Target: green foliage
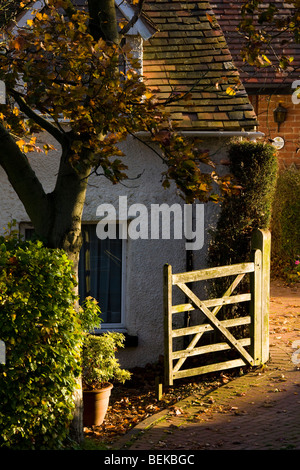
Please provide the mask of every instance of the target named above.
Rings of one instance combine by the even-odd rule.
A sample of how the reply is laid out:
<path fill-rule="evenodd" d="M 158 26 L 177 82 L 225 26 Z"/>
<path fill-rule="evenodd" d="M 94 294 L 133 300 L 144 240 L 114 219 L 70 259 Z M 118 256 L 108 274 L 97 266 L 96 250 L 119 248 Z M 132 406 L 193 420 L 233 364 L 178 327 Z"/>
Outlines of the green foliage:
<path fill-rule="evenodd" d="M 87 297 L 84 301 L 82 305 L 79 309 L 79 317 L 81 322 L 81 326 L 84 333 L 87 333 L 95 328 L 99 328 L 101 320 L 100 316 L 101 312 L 100 308 L 98 304 L 97 300 L 91 297 Z"/>
<path fill-rule="evenodd" d="M 251 234 L 255 228 L 269 229 L 271 220 L 272 208 L 278 169 L 274 146 L 251 142 L 235 142 L 229 147 L 230 171 L 241 188 L 236 194 L 229 194 L 225 196 L 221 206 L 221 210 L 216 229 L 213 235 L 213 241 L 211 246 L 209 259 L 211 265 L 226 265 L 244 261 L 249 255 Z"/>
<path fill-rule="evenodd" d="M 0 338 L 6 343 L 6 365 L 0 365 L 0 447 L 15 449 L 46 449 L 59 448 L 68 434 L 68 428 L 73 416 L 74 403 L 72 397 L 80 371 L 80 344 L 82 332 L 75 306 L 77 300 L 74 290 L 75 282 L 70 261 L 63 251 L 46 249 L 40 242 L 19 242 L 13 237 L 8 238 L 0 237 Z"/>
<path fill-rule="evenodd" d="M 226 195 L 221 206 L 220 214 L 216 228 L 212 235 L 212 242 L 210 248 L 208 260 L 210 266 L 218 266 L 229 265 L 250 260 L 250 247 L 252 231 L 257 228 L 266 229 L 270 228 L 272 205 L 275 189 L 278 169 L 275 148 L 269 144 L 246 142 L 233 142 L 229 149 L 230 171 L 241 188 L 238 193 Z M 212 289 L 214 295 L 223 294 L 225 289 L 233 279 L 223 278 L 215 282 Z M 241 289 L 248 285 L 248 279 L 241 285 Z M 233 310 L 230 306 L 223 311 Z"/>
<path fill-rule="evenodd" d="M 122 369 L 116 356 L 117 349 L 124 347 L 124 335 L 117 332 L 107 332 L 98 336 L 90 334 L 87 334 L 84 339 L 82 354 L 82 369 L 83 373 L 82 378 L 84 389 L 95 389 L 99 388 L 108 382 L 115 380 L 123 383 L 132 375 L 126 370 Z"/>
<path fill-rule="evenodd" d="M 296 169 L 290 168 L 279 173 L 273 207 L 272 226 L 272 267 L 274 274 L 282 277 L 288 281 L 299 281 L 298 264 L 294 264 L 298 261 L 300 253 L 300 171 Z"/>
<path fill-rule="evenodd" d="M 130 378 L 131 374 L 126 370 L 122 369 L 116 356 L 117 349 L 124 347 L 124 342 L 125 338 L 123 334 L 116 332 L 108 332 L 97 335 L 93 334 L 93 330 L 99 327 L 100 318 L 99 315 L 101 312 L 96 300 L 91 297 L 87 297 L 80 311 L 80 319 L 83 331 L 83 338 L 81 358 L 82 360 L 82 378 L 83 388 L 88 390 L 100 388 L 108 382 L 114 380 L 123 383 Z"/>
<path fill-rule="evenodd" d="M 288 34 L 289 42 L 293 40 L 295 44 L 300 42 L 299 25 L 299 0 L 292 0 L 280 6 L 281 8 L 280 14 L 276 2 L 264 2 L 261 0 L 248 0 L 242 4 L 241 13 L 241 20 L 238 27 L 239 31 L 244 37 L 245 41 L 241 51 L 241 57 L 251 65 L 258 67 L 274 66 L 274 69 L 278 67 L 285 69 L 290 66 L 294 59 L 292 56 L 287 56 L 278 48 L 277 54 L 274 54 L 274 39 L 281 35 L 283 31 Z"/>

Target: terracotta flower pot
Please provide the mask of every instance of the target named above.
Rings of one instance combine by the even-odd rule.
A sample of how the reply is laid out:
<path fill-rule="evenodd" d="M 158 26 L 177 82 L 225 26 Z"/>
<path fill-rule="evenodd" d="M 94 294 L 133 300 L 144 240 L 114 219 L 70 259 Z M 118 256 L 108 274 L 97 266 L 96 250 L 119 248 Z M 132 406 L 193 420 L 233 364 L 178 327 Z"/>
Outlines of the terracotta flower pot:
<path fill-rule="evenodd" d="M 83 422 L 84 426 L 92 426 L 94 425 L 99 426 L 103 423 L 107 410 L 110 396 L 113 385 L 108 383 L 107 386 L 101 389 L 83 392 L 83 404 L 84 408 L 83 413 Z"/>

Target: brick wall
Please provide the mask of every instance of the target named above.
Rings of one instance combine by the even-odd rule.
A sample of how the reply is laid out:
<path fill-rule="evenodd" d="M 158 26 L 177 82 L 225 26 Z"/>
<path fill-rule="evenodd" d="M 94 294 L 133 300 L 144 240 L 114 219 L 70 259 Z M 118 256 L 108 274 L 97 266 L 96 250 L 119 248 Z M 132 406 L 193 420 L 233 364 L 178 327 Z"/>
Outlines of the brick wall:
<path fill-rule="evenodd" d="M 292 95 L 273 95 L 254 95 L 250 96 L 250 99 L 256 112 L 258 118 L 259 124 L 258 130 L 264 133 L 266 140 L 275 138 L 276 137 L 282 137 L 285 141 L 284 147 L 278 151 L 278 157 L 280 168 L 287 168 L 294 164 L 298 168 L 300 168 L 300 103 L 295 105 L 292 101 Z M 278 132 L 278 125 L 274 121 L 273 110 L 277 107 L 280 102 L 288 110 L 287 113 L 286 121 L 280 125 L 280 129 Z"/>

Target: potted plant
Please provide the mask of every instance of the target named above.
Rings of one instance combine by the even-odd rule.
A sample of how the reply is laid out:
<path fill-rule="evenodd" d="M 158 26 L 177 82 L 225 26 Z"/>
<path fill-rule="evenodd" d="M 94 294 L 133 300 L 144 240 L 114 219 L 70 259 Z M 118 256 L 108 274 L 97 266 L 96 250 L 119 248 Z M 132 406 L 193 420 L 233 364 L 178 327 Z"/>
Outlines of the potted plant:
<path fill-rule="evenodd" d="M 83 415 L 84 426 L 101 425 L 104 419 L 108 407 L 111 390 L 114 385 L 110 382 L 117 381 L 123 383 L 130 378 L 130 372 L 124 369 L 122 369 L 116 356 L 117 349 L 124 347 L 124 335 L 117 332 L 106 332 L 99 335 L 92 334 L 90 327 L 95 323 L 93 319 L 97 311 L 97 323 L 99 323 L 99 308 L 93 299 L 88 299 L 84 309 L 85 313 L 84 326 L 89 328 L 89 332 L 85 330 L 82 347 L 82 374 L 83 396 L 83 404 L 84 408 Z"/>
<path fill-rule="evenodd" d="M 118 360 L 116 357 L 116 351 L 121 347 L 123 347 L 124 337 L 121 333 L 113 332 L 107 332 L 100 335 L 87 334 L 84 339 L 82 351 L 82 371 L 83 393 L 83 402 L 84 410 L 83 414 L 85 426 L 101 425 L 107 411 L 110 396 L 113 385 L 110 381 L 118 381 L 122 383 L 129 379 L 131 374 L 126 370 L 121 368 Z"/>

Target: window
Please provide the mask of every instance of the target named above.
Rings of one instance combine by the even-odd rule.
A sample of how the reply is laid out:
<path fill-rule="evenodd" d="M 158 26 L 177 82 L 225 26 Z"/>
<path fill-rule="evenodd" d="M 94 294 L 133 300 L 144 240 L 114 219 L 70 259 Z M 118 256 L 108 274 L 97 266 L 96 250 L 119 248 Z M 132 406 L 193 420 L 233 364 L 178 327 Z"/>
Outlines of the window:
<path fill-rule="evenodd" d="M 102 328 L 113 327 L 120 327 L 124 326 L 123 309 L 123 289 L 124 255 L 124 241 L 119 238 L 117 232 L 117 238 L 101 240 L 96 236 L 96 226 L 93 224 L 84 224 L 82 228 L 83 244 L 81 249 L 78 274 L 79 280 L 79 293 L 81 301 L 88 296 L 91 296 L 98 300 L 101 311 L 101 317 L 103 321 L 101 325 Z"/>
<path fill-rule="evenodd" d="M 125 327 L 124 316 L 124 283 L 125 261 L 125 240 L 119 239 L 119 232 L 121 229 L 121 225 L 117 223 L 117 238 L 101 240 L 96 236 L 96 224 L 82 224 L 82 231 L 83 243 L 80 254 L 78 274 L 79 284 L 79 294 L 81 302 L 88 296 L 94 297 L 99 303 L 101 311 L 101 329 L 112 328 L 120 329 Z M 34 238 L 34 229 L 28 224 L 20 224 L 20 230 L 26 240 Z"/>

